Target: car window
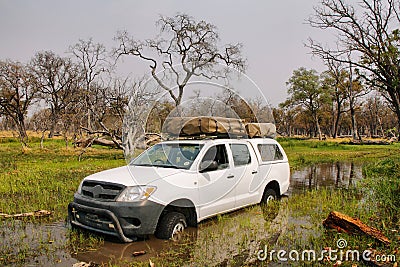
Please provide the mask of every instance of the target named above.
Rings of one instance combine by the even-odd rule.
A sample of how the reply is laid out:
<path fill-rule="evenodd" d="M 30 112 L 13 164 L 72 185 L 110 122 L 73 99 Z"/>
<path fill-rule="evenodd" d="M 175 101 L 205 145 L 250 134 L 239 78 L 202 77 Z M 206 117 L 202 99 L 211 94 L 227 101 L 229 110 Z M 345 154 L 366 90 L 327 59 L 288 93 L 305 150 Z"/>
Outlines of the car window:
<path fill-rule="evenodd" d="M 209 148 L 202 160 L 202 163 L 206 162 L 215 161 L 217 162 L 218 166 L 218 170 L 228 168 L 229 166 L 229 162 L 225 145 L 221 144 L 223 145 L 217 145 Z"/>
<path fill-rule="evenodd" d="M 283 155 L 279 148 L 276 144 L 260 144 L 257 146 L 261 156 L 262 161 L 268 161 L 281 160 L 283 159 Z"/>
<path fill-rule="evenodd" d="M 248 149 L 248 146 L 244 144 L 232 144 L 230 145 L 231 149 L 234 163 L 235 166 L 239 166 L 246 165 L 250 163 L 251 163 L 251 158 L 250 153 Z"/>

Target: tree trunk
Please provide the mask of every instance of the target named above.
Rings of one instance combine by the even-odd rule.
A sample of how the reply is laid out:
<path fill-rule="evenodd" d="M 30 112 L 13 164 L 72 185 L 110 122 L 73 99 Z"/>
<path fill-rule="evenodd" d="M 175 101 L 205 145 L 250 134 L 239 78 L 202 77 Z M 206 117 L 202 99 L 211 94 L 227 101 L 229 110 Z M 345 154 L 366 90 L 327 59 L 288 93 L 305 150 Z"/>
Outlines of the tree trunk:
<path fill-rule="evenodd" d="M 314 118 L 315 124 L 318 136 L 318 139 L 321 140 L 322 140 L 322 134 L 318 118 L 318 117 L 315 113 Z"/>
<path fill-rule="evenodd" d="M 28 137 L 26 131 L 25 123 L 24 119 L 24 115 L 22 114 L 18 114 L 16 118 L 14 118 L 14 120 L 15 122 L 19 133 L 20 141 L 23 146 L 27 146 Z"/>
<path fill-rule="evenodd" d="M 40 141 L 40 148 L 43 149 L 43 144 L 45 132 L 45 130 L 43 130 L 42 133 Z"/>
<path fill-rule="evenodd" d="M 51 111 L 51 116 L 50 116 L 51 121 L 50 125 L 48 138 L 53 138 L 56 128 L 59 116 L 59 115 L 61 111 L 59 108 L 55 107 L 53 107 Z"/>
<path fill-rule="evenodd" d="M 396 107 L 395 112 L 397 116 L 397 124 L 398 122 L 397 131 L 397 136 L 400 136 L 400 107 Z"/>
<path fill-rule="evenodd" d="M 55 125 L 56 123 L 52 117 L 52 119 L 50 124 L 48 138 L 52 138 L 54 137 Z"/>
<path fill-rule="evenodd" d="M 351 122 L 352 125 L 351 134 L 354 140 L 358 140 L 359 139 L 357 127 L 357 123 L 355 114 L 355 110 L 353 104 L 353 103 L 351 100 L 350 106 Z"/>
<path fill-rule="evenodd" d="M 349 216 L 333 210 L 323 222 L 324 227 L 337 230 L 340 232 L 345 232 L 350 234 L 355 233 L 361 233 L 373 237 L 381 242 L 386 245 L 390 245 L 391 242 L 382 232 L 375 228 L 368 226 L 358 219 L 357 218 L 353 218 Z"/>
<path fill-rule="evenodd" d="M 64 134 L 64 138 L 66 149 L 68 148 L 68 143 L 69 145 L 68 138 L 66 131 Z"/>
<path fill-rule="evenodd" d="M 337 109 L 337 113 L 334 124 L 333 138 L 336 139 L 337 137 L 338 130 L 341 116 L 342 111 L 341 110 L 341 106 L 338 102 Z"/>

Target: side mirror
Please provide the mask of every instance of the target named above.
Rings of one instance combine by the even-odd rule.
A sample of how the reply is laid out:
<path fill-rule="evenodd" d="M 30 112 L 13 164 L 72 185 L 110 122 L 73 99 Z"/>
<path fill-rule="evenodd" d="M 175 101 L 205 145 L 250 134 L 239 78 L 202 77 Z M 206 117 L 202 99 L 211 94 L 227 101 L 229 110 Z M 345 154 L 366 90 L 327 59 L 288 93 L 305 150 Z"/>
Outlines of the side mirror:
<path fill-rule="evenodd" d="M 218 169 L 218 163 L 215 161 L 207 160 L 200 163 L 200 170 L 198 171 L 202 172 L 213 171 Z"/>

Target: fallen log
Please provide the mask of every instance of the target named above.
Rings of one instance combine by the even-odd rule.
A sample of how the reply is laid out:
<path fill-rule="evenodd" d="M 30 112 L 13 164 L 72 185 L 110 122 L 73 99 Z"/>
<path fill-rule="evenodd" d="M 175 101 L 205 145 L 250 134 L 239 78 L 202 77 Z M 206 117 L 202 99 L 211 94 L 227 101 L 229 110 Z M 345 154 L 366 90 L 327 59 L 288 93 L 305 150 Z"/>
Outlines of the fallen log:
<path fill-rule="evenodd" d="M 92 262 L 86 263 L 88 262 L 79 262 L 74 264 L 73 263 L 72 267 L 96 267 L 100 265 L 97 264 Z"/>
<path fill-rule="evenodd" d="M 332 229 L 335 229 L 340 232 L 364 234 L 372 237 L 386 245 L 390 245 L 391 242 L 382 232 L 375 228 L 366 225 L 360 220 L 341 213 L 339 212 L 331 211 L 328 216 L 323 222 L 324 227 Z"/>
<path fill-rule="evenodd" d="M 17 219 L 30 217 L 34 217 L 34 218 L 50 216 L 51 214 L 51 212 L 46 210 L 37 210 L 39 211 L 27 212 L 28 213 L 10 214 L 0 213 L 0 218 L 12 218 Z"/>
<path fill-rule="evenodd" d="M 354 145 L 389 145 L 394 141 L 378 140 L 351 140 L 347 142 L 341 142 L 341 144 Z"/>
<path fill-rule="evenodd" d="M 84 138 L 77 140 L 73 143 L 78 147 L 82 147 L 85 148 L 91 146 L 91 142 L 93 141 L 93 138 Z"/>
<path fill-rule="evenodd" d="M 75 144 L 79 147 L 84 147 L 84 148 L 92 146 L 93 144 L 98 145 L 106 146 L 109 147 L 116 148 L 118 147 L 113 141 L 101 138 L 83 138 L 85 139 L 80 139 L 75 142 Z"/>
<path fill-rule="evenodd" d="M 146 147 L 147 146 L 151 146 L 162 141 L 162 137 L 161 134 L 153 133 L 147 133 L 145 136 Z"/>
<path fill-rule="evenodd" d="M 95 140 L 94 138 L 93 144 L 94 144 L 110 147 L 116 148 L 118 147 L 113 141 L 101 138 L 96 138 Z"/>
<path fill-rule="evenodd" d="M 135 257 L 140 256 L 146 254 L 146 251 L 142 250 L 143 251 L 136 251 L 132 253 L 132 256 Z"/>

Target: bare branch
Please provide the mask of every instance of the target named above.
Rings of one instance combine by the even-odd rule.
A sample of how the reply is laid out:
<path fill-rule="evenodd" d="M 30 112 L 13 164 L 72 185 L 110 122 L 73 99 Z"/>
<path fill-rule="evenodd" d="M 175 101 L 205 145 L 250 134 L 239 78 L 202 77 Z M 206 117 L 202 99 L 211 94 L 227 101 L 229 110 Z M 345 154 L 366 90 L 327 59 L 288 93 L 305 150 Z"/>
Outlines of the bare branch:
<path fill-rule="evenodd" d="M 219 40 L 218 32 L 215 26 L 205 21 L 196 21 L 191 17 L 185 14 L 178 14 L 173 17 L 169 17 L 161 16 L 156 24 L 159 29 L 159 34 L 156 38 L 147 40 L 143 42 L 138 41 L 128 36 L 126 32 L 119 33 L 115 39 L 119 42 L 119 47 L 114 51 L 118 58 L 123 55 L 132 55 L 150 63 L 150 69 L 152 76 L 162 89 L 166 90 L 174 101 L 177 107 L 180 104 L 185 87 L 193 76 L 199 76 L 211 78 L 216 78 L 225 77 L 224 73 L 217 70 L 217 65 L 221 63 L 226 66 L 230 66 L 240 71 L 244 71 L 246 67 L 245 61 L 241 54 L 242 44 L 231 45 L 227 45 L 220 49 L 216 45 Z M 177 94 L 172 90 L 173 86 L 166 80 L 171 78 L 178 89 Z M 162 73 L 163 77 L 158 73 Z"/>

